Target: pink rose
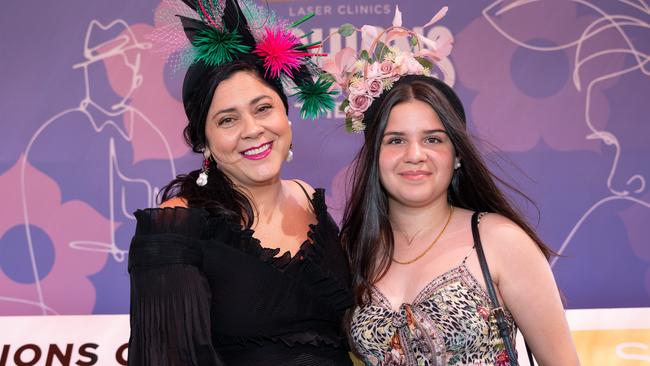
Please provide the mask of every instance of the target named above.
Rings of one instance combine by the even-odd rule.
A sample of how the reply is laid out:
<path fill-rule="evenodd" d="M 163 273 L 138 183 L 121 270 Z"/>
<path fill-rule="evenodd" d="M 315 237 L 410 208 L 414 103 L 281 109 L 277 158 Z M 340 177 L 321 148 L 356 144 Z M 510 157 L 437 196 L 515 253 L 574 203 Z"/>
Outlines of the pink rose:
<path fill-rule="evenodd" d="M 383 88 L 383 82 L 378 79 L 369 79 L 366 81 L 367 87 L 367 92 L 370 97 L 375 98 L 382 94 Z"/>
<path fill-rule="evenodd" d="M 380 77 L 381 75 L 380 65 L 376 62 L 375 63 L 368 65 L 367 73 L 366 73 L 368 78 L 373 78 Z"/>
<path fill-rule="evenodd" d="M 362 113 L 366 111 L 369 107 L 372 102 L 372 98 L 365 94 L 357 94 L 355 95 L 351 95 L 349 99 L 349 105 L 350 109 L 354 112 L 358 112 Z"/>
<path fill-rule="evenodd" d="M 393 76 L 394 70 L 394 66 L 393 62 L 389 61 L 383 61 L 380 65 L 380 70 L 383 75 L 388 76 Z"/>
<path fill-rule="evenodd" d="M 349 94 L 352 95 L 365 94 L 367 91 L 367 86 L 364 82 L 360 81 L 354 81 L 349 87 Z"/>
<path fill-rule="evenodd" d="M 388 77 L 392 77 L 394 72 L 394 67 L 393 62 L 387 60 L 380 63 L 376 62 L 370 65 L 369 64 L 367 75 L 368 79 L 378 78 L 382 79 Z"/>
<path fill-rule="evenodd" d="M 352 120 L 363 120 L 364 114 L 361 112 L 355 110 L 349 109 L 346 113 L 346 117 Z"/>

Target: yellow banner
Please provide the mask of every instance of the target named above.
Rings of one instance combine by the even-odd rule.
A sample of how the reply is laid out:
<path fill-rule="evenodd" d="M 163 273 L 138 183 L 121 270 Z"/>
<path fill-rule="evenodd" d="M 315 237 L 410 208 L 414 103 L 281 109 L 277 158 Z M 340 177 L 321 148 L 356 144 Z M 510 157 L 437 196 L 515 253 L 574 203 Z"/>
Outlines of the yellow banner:
<path fill-rule="evenodd" d="M 579 354 L 582 365 L 596 365 L 645 366 L 650 365 L 650 329 L 618 329 L 616 330 L 591 330 L 573 331 L 572 333 L 575 344 Z"/>

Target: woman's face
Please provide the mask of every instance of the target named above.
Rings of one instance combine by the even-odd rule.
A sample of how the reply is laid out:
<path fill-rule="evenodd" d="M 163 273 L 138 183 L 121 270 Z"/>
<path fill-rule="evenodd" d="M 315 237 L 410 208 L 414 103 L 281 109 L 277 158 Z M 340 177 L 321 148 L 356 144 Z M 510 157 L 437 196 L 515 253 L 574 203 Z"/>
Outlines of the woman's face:
<path fill-rule="evenodd" d="M 454 147 L 445 129 L 436 112 L 427 103 L 416 100 L 412 100 L 395 105 L 390 112 L 386 128 L 382 138 L 379 154 L 379 166 L 381 183 L 388 193 L 390 206 L 399 205 L 411 207 L 423 207 L 442 200 L 447 200 L 447 190 L 452 177 L 455 157 Z"/>
<path fill-rule="evenodd" d="M 212 156 L 221 170 L 236 184 L 250 187 L 268 184 L 279 180 L 280 169 L 287 156 L 292 136 L 284 106 L 278 94 L 253 73 L 246 71 L 239 71 L 220 83 L 216 89 L 210 106 L 205 126 L 205 132 L 208 146 Z"/>

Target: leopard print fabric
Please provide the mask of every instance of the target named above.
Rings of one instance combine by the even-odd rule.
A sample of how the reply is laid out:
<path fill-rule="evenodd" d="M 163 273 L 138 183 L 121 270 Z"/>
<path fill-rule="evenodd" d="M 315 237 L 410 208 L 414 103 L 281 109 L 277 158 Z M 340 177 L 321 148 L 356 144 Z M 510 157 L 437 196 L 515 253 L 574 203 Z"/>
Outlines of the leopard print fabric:
<path fill-rule="evenodd" d="M 354 310 L 351 327 L 351 338 L 356 349 L 366 365 L 383 366 L 484 365 L 509 366 L 503 341 L 498 332 L 494 315 L 490 311 L 490 301 L 486 292 L 467 268 L 464 260 L 462 264 L 435 278 L 421 291 L 412 304 L 402 304 L 397 312 L 393 310 L 389 302 L 378 289 L 372 287 L 370 303 L 362 308 L 358 307 Z M 510 313 L 506 310 L 506 321 L 510 328 L 511 340 L 516 338 L 516 326 Z"/>

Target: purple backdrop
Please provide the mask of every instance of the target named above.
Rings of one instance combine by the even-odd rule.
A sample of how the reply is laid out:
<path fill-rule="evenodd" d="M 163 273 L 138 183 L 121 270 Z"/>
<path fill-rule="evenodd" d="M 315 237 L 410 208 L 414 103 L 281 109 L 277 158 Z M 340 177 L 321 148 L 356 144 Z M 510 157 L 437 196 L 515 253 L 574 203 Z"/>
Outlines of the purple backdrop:
<path fill-rule="evenodd" d="M 128 278 L 125 257 L 135 222 L 131 213 L 137 208 L 155 205 L 154 195 L 176 174 L 199 168 L 200 160 L 182 143 L 181 134 L 185 121 L 179 94 L 183 73 L 165 64 L 165 56 L 148 41 L 160 3 L 156 0 L 95 2 L 67 0 L 40 4 L 13 1 L 5 5 L 0 16 L 0 34 L 4 51 L 0 61 L 0 104 L 3 132 L 0 136 L 0 187 L 6 198 L 0 221 L 0 315 L 118 313 L 128 312 Z M 427 36 L 451 32 L 455 46 L 447 63 L 448 79 L 466 104 L 471 132 L 484 141 L 481 145 L 496 172 L 527 192 L 539 206 L 540 214 L 530 205 L 523 206 L 544 240 L 564 256 L 551 264 L 570 308 L 626 307 L 650 307 L 650 195 L 645 179 L 650 173 L 650 124 L 649 7 L 642 1 L 494 1 L 456 0 L 450 3 L 449 14 Z M 316 121 L 300 121 L 295 107 L 289 115 L 293 119 L 295 157 L 282 174 L 287 177 L 299 177 L 326 189 L 332 214 L 339 219 L 344 198 L 344 173 L 361 142 L 360 136 L 345 134 L 341 117 L 336 115 Z M 396 1 L 286 0 L 269 4 L 283 17 L 296 19 L 313 10 L 319 16 L 301 26 L 304 33 L 314 29 L 310 42 L 324 37 L 343 23 L 390 25 Z M 399 1 L 405 25 L 418 31 L 445 2 Z M 333 52 L 345 46 L 356 48 L 359 39 L 353 37 L 331 42 L 324 51 Z"/>

